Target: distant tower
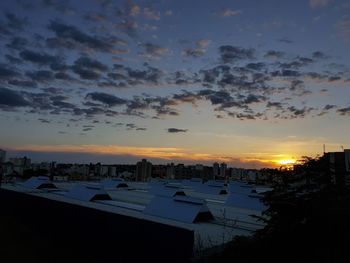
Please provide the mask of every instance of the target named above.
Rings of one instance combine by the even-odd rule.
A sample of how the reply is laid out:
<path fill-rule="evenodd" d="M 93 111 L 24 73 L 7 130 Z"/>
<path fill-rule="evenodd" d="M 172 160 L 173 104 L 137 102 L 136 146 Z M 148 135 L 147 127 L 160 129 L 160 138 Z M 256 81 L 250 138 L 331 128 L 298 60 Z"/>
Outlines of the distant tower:
<path fill-rule="evenodd" d="M 0 164 L 6 161 L 6 151 L 2 150 L 1 148 L 0 150 Z"/>
<path fill-rule="evenodd" d="M 227 164 L 225 163 L 221 163 L 220 168 L 220 175 L 221 177 L 225 177 L 227 168 Z"/>
<path fill-rule="evenodd" d="M 220 168 L 219 163 L 215 162 L 213 165 L 213 175 L 214 179 L 218 177 L 219 175 Z"/>
<path fill-rule="evenodd" d="M 151 177 L 152 169 L 152 164 L 145 159 L 142 159 L 142 161 L 137 163 L 136 166 L 136 181 L 147 181 L 147 179 Z"/>

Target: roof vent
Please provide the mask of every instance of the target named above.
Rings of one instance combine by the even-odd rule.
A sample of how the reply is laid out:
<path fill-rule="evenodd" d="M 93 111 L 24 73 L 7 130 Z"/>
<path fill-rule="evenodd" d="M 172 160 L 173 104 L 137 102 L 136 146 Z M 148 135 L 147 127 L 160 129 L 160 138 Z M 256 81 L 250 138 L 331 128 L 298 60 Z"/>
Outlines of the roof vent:
<path fill-rule="evenodd" d="M 183 222 L 188 223 L 193 223 L 212 220 L 214 218 L 212 214 L 209 210 L 206 204 L 205 200 L 190 197 L 186 196 L 177 196 L 172 198 L 168 197 L 160 196 L 156 196 L 146 207 L 143 212 L 143 213 L 151 215 Z"/>
<path fill-rule="evenodd" d="M 102 181 L 101 184 L 104 188 L 127 188 L 128 186 L 128 184 L 121 178 L 110 178 L 112 179 L 107 179 Z"/>
<path fill-rule="evenodd" d="M 70 191 L 66 193 L 66 196 L 72 198 L 84 201 L 105 200 L 112 200 L 111 198 L 106 191 L 102 188 L 98 186 L 95 186 L 76 184 Z"/>
<path fill-rule="evenodd" d="M 48 177 L 42 176 L 38 176 L 40 177 L 32 177 L 22 184 L 23 187 L 33 189 L 57 189 L 57 187 L 50 181 Z"/>

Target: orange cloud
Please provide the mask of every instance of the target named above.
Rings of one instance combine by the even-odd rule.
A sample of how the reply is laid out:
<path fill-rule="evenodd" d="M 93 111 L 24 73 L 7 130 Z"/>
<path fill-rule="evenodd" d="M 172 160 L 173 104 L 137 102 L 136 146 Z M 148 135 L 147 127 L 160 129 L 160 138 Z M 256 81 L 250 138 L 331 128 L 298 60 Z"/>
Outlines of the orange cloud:
<path fill-rule="evenodd" d="M 184 148 L 168 147 L 141 147 L 131 146 L 109 145 L 99 145 L 89 144 L 87 145 L 29 145 L 12 148 L 13 150 L 18 151 L 46 152 L 55 153 L 83 153 L 96 154 L 119 155 L 131 156 L 143 158 L 152 158 L 170 161 L 182 161 L 195 163 L 197 162 L 201 162 L 209 164 L 215 162 L 225 162 L 236 167 L 248 167 L 252 168 L 273 167 L 278 167 L 277 163 L 273 161 L 273 156 L 270 156 L 262 154 L 256 154 L 261 157 L 245 156 L 236 157 L 232 156 L 223 156 L 219 154 L 205 153 L 195 152 Z"/>

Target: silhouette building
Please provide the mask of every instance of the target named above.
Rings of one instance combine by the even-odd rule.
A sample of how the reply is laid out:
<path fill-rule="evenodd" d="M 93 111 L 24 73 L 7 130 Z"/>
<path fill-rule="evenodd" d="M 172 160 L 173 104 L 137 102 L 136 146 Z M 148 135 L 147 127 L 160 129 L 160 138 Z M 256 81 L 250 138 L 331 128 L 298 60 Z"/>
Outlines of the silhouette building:
<path fill-rule="evenodd" d="M 148 162 L 146 159 L 142 159 L 142 161 L 137 163 L 136 166 L 136 181 L 146 181 L 151 177 L 152 169 L 152 163 Z"/>

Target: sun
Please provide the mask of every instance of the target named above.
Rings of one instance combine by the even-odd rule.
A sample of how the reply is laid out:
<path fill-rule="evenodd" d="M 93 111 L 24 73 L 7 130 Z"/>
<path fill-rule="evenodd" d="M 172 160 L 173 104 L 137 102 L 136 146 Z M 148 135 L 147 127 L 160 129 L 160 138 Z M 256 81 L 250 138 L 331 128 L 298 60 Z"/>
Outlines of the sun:
<path fill-rule="evenodd" d="M 296 163 L 296 160 L 292 159 L 284 159 L 280 160 L 277 160 L 277 163 L 281 165 L 292 165 Z"/>

